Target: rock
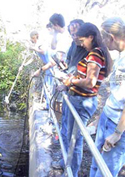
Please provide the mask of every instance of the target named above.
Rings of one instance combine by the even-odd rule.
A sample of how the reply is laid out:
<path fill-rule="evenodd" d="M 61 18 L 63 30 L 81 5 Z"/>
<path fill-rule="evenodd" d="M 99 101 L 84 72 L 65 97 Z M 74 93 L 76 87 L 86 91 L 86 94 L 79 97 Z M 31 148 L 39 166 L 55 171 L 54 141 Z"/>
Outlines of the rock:
<path fill-rule="evenodd" d="M 16 112 L 17 110 L 17 106 L 14 102 L 10 104 L 10 109 L 12 112 Z"/>

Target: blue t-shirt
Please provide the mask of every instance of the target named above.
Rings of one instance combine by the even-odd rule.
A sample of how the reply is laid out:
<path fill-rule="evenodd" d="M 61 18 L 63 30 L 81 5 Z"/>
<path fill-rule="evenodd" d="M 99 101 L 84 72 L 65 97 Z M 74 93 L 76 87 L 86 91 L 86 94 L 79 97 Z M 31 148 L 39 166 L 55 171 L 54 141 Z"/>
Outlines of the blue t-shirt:
<path fill-rule="evenodd" d="M 50 61 L 49 60 L 48 52 L 45 53 L 47 54 L 44 54 L 37 52 L 37 54 L 43 62 L 45 64 L 46 64 Z"/>
<path fill-rule="evenodd" d="M 50 57 L 48 52 L 47 52 L 44 54 L 37 52 L 37 54 L 43 62 L 45 64 L 46 64 L 50 61 L 49 58 Z M 47 74 L 53 75 L 52 74 L 50 70 L 51 69 L 49 69 L 44 72 Z"/>

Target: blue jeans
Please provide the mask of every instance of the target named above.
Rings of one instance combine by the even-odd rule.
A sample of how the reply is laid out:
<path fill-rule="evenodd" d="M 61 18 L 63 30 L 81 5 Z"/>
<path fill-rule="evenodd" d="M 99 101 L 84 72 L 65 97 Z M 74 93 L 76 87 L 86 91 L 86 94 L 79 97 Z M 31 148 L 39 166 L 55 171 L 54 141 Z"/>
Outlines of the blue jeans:
<path fill-rule="evenodd" d="M 53 90 L 51 89 L 53 84 L 53 79 L 52 74 L 50 70 L 51 69 L 49 69 L 45 71 L 44 82 L 48 88 L 49 90 Z M 47 64 L 50 60 L 50 55 L 48 51 L 44 54 L 37 52 L 36 51 L 37 54 L 43 62 L 45 64 Z M 45 91 L 44 94 L 46 101 L 46 109 L 49 109 L 49 103 L 50 105 L 49 99 Z"/>
<path fill-rule="evenodd" d="M 74 96 L 70 95 L 69 98 L 70 102 L 72 103 L 75 108 L 77 112 L 81 118 L 84 124 L 86 125 L 89 119 L 91 118 L 95 111 L 97 107 L 97 97 L 88 97 Z M 73 154 L 72 164 L 71 167 L 73 172 L 73 176 L 76 177 L 78 177 L 78 172 L 81 164 L 83 153 L 83 137 L 80 132 L 80 129 L 78 129 L 77 135 L 76 142 Z M 69 145 L 71 138 L 74 122 L 74 118 L 70 110 L 68 112 L 68 145 Z"/>
<path fill-rule="evenodd" d="M 106 152 L 102 151 L 102 156 L 113 176 L 113 177 L 117 177 L 120 170 L 125 163 L 125 132 L 124 132 L 120 140 L 117 142 L 115 147 L 110 150 L 112 151 Z M 109 135 L 113 134 L 115 129 L 117 125 L 108 118 L 107 117 L 104 112 L 101 115 L 98 126 L 96 137 L 95 144 L 99 151 L 101 151 L 102 147 L 104 144 L 105 140 Z M 100 170 L 99 169 L 96 163 L 94 158 L 93 157 L 90 173 L 90 177 L 103 177 Z"/>
<path fill-rule="evenodd" d="M 62 115 L 61 120 L 62 122 L 61 133 L 63 141 L 66 151 L 68 150 L 67 141 L 67 126 L 68 112 L 68 108 L 69 110 L 67 103 L 66 104 L 65 99 L 63 99 L 62 106 Z"/>
<path fill-rule="evenodd" d="M 44 78 L 44 82 L 48 89 L 50 91 L 52 90 L 53 82 L 53 78 L 51 72 L 48 70 L 46 70 Z M 46 101 L 46 109 L 49 109 L 49 106 L 50 102 L 48 97 L 45 91 L 44 94 Z M 51 93 L 52 92 L 50 92 L 50 93 Z"/>

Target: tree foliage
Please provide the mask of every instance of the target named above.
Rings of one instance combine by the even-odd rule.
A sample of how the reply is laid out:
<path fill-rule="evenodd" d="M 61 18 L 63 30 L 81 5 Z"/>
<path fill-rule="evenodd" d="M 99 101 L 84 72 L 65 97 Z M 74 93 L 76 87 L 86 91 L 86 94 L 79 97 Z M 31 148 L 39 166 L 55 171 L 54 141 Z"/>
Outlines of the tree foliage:
<path fill-rule="evenodd" d="M 22 44 L 17 43 L 13 44 L 8 41 L 7 44 L 7 48 L 6 52 L 2 53 L 1 51 L 0 54 L 0 91 L 5 91 L 5 92 L 9 90 L 17 74 L 18 70 L 19 67 L 22 61 L 21 57 L 20 59 L 20 54 L 24 49 L 24 47 L 20 45 Z"/>

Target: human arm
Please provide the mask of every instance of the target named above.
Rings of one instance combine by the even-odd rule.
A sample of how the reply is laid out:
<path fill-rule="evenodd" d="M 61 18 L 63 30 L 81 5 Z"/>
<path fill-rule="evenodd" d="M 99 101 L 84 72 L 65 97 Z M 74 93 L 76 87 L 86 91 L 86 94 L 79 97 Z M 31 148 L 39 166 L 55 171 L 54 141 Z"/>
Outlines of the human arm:
<path fill-rule="evenodd" d="M 29 49 L 39 53 L 44 54 L 46 53 L 45 49 L 42 48 L 42 46 L 37 47 L 35 46 L 30 46 L 30 48 Z"/>
<path fill-rule="evenodd" d="M 93 63 L 88 63 L 87 68 L 87 74 L 86 78 L 74 79 L 72 79 L 72 84 L 73 84 L 82 88 L 86 88 L 90 89 L 94 87 L 96 84 L 98 77 L 100 69 L 100 68 L 97 64 Z"/>
<path fill-rule="evenodd" d="M 47 69 L 51 68 L 57 64 L 52 60 L 49 62 L 41 68 L 42 71 L 46 71 Z"/>
<path fill-rule="evenodd" d="M 125 107 L 124 107 L 121 118 L 116 128 L 118 130 L 122 133 L 121 134 L 125 131 Z"/>
<path fill-rule="evenodd" d="M 56 65 L 57 64 L 53 61 L 48 62 L 46 65 L 45 65 L 37 70 L 34 74 L 34 76 L 39 76 L 41 71 L 43 72 L 52 67 Z"/>
<path fill-rule="evenodd" d="M 115 131 L 114 132 L 114 133 L 107 137 L 103 146 L 103 150 L 106 151 L 110 151 L 112 147 L 115 147 L 115 144 L 120 140 L 121 136 L 125 130 L 125 107 L 124 107 L 121 118 L 117 126 L 116 127 Z"/>
<path fill-rule="evenodd" d="M 96 84 L 98 77 L 100 69 L 100 68 L 97 64 L 93 63 L 88 63 L 87 68 L 87 74 L 86 78 L 81 78 L 79 79 L 75 77 L 71 76 L 70 76 L 68 80 L 64 81 L 64 85 L 65 83 L 68 87 L 69 86 L 72 84 L 82 88 L 93 88 Z"/>

